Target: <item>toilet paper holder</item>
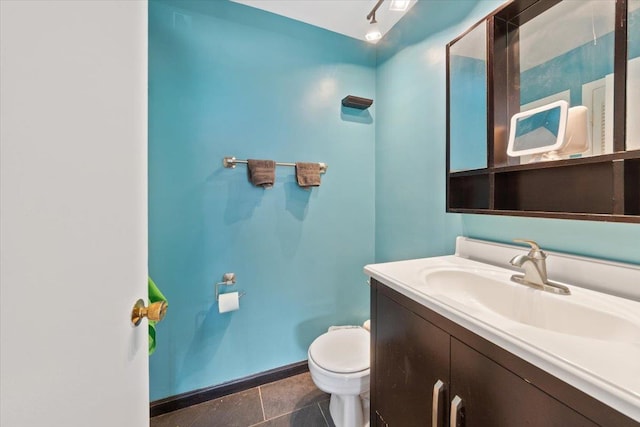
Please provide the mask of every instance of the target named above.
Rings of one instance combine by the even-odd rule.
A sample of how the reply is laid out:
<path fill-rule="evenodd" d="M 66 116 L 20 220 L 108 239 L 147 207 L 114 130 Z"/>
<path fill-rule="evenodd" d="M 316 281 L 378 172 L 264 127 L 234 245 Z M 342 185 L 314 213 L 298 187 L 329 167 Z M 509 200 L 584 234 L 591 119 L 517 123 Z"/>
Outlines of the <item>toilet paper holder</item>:
<path fill-rule="evenodd" d="M 219 294 L 220 296 L 219 287 L 220 285 L 229 286 L 233 286 L 236 282 L 236 277 L 235 273 L 230 272 L 232 273 L 226 273 L 223 275 L 222 282 L 219 282 L 215 284 L 215 295 L 216 301 L 219 301 Z M 239 295 L 240 298 L 245 295 L 245 292 L 240 292 Z"/>

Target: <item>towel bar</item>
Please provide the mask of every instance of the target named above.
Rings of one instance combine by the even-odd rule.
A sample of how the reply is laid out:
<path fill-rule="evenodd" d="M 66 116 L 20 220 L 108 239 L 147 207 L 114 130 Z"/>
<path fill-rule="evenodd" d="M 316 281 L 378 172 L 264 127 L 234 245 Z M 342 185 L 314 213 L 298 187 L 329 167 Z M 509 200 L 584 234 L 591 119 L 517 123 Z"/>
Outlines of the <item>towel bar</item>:
<path fill-rule="evenodd" d="M 246 160 L 241 160 L 234 157 L 223 157 L 223 166 L 226 168 L 235 168 L 238 163 L 242 164 L 246 164 L 249 162 Z M 319 161 L 320 171 L 321 175 L 327 172 L 328 165 Z M 291 166 L 291 167 L 295 166 L 295 163 L 287 162 L 276 162 L 276 166 Z"/>

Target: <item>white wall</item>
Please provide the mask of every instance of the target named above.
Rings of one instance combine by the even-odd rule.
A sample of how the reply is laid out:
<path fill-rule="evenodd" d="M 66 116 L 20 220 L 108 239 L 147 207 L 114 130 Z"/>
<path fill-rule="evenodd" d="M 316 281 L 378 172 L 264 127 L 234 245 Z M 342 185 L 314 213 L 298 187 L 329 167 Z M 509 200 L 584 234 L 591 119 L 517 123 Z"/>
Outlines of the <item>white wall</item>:
<path fill-rule="evenodd" d="M 130 324 L 131 307 L 137 298 L 146 297 L 146 175 L 147 5 L 145 1 L 23 1 L 0 0 L 1 186 L 1 311 L 1 393 L 0 424 L 5 427 L 58 426 L 148 426 L 148 367 L 146 323 L 135 329 Z"/>

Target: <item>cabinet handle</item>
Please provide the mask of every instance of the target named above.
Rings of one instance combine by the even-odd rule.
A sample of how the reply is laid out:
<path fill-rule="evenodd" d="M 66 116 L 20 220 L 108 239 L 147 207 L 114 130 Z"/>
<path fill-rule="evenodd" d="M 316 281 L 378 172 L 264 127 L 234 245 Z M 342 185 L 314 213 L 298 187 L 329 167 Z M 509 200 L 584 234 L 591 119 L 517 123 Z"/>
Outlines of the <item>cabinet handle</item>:
<path fill-rule="evenodd" d="M 450 427 L 464 427 L 464 410 L 463 401 L 457 394 L 451 402 L 450 414 Z"/>
<path fill-rule="evenodd" d="M 432 427 L 438 427 L 442 425 L 441 421 L 440 406 L 445 389 L 444 383 L 439 379 L 434 385 L 433 389 L 432 404 Z"/>

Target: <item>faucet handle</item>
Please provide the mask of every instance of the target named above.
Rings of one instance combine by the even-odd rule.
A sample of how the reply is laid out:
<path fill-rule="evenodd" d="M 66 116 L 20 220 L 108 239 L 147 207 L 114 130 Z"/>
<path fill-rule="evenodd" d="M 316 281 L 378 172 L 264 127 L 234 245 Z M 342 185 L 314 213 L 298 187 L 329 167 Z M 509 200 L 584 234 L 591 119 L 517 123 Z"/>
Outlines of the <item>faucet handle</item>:
<path fill-rule="evenodd" d="M 533 258 L 539 259 L 543 259 L 546 258 L 546 254 L 542 251 L 540 247 L 536 242 L 532 240 L 522 239 L 514 239 L 513 241 L 517 243 L 523 243 L 528 244 L 531 248 L 529 252 L 529 256 Z"/>

